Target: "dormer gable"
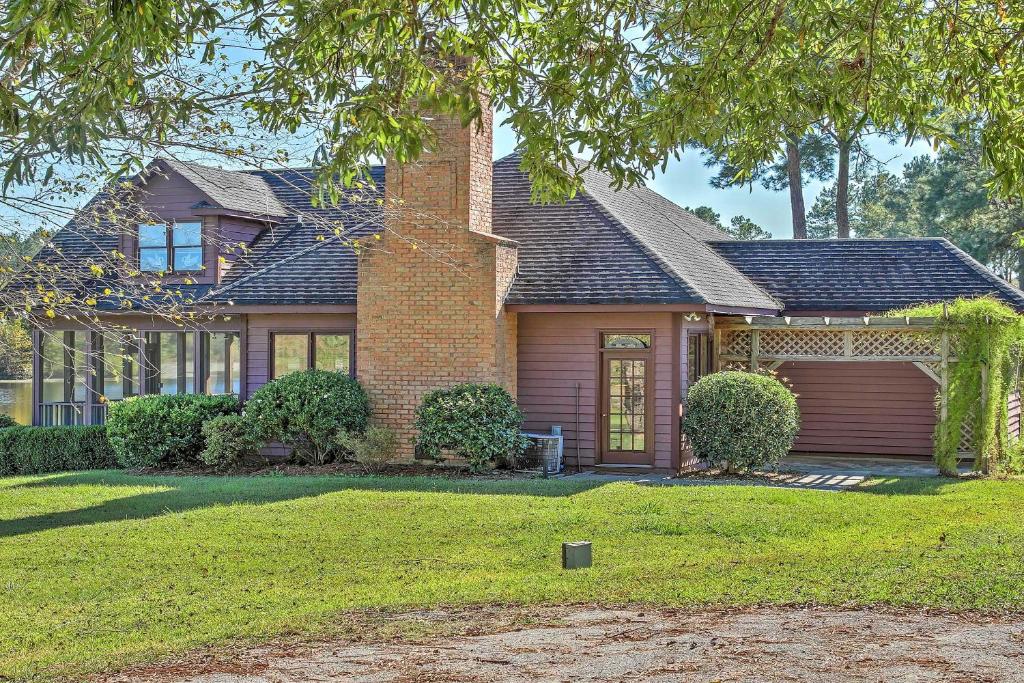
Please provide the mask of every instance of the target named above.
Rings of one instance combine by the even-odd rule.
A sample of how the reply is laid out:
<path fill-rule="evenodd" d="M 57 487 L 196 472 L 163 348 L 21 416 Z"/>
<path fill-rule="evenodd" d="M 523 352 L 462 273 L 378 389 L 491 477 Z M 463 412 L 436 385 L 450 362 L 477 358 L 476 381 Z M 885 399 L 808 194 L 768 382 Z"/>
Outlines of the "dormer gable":
<path fill-rule="evenodd" d="M 247 173 L 216 169 L 165 159 L 157 159 L 131 181 L 138 189 L 134 199 L 138 204 L 139 222 L 127 225 L 121 240 L 121 249 L 142 273 L 163 273 L 167 281 L 217 285 L 230 267 L 268 227 L 284 219 L 286 211 L 263 179 Z"/>

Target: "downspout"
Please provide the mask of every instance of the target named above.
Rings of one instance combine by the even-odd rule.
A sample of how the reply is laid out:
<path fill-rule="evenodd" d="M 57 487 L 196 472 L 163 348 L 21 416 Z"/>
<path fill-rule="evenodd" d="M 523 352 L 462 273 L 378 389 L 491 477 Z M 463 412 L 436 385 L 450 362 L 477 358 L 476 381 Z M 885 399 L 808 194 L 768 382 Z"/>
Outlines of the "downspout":
<path fill-rule="evenodd" d="M 575 439 L 576 457 L 577 473 L 581 472 L 581 459 L 580 436 L 580 399 L 581 387 L 580 382 L 575 382 Z"/>

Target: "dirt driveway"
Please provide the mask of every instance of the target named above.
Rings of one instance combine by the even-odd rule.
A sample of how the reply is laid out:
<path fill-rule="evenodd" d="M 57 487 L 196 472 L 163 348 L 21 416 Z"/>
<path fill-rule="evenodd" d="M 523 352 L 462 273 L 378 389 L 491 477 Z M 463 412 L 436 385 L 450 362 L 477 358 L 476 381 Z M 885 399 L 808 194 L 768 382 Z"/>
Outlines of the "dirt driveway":
<path fill-rule="evenodd" d="M 683 681 L 1024 681 L 1024 615 L 990 616 L 903 611 L 812 609 L 684 610 L 576 606 L 525 610 L 490 607 L 473 610 L 415 612 L 386 618 L 420 623 L 422 636 L 306 643 L 276 643 L 249 649 L 201 653 L 174 663 L 123 672 L 104 681 L 146 681 L 152 683 L 247 683 L 319 681 Z"/>

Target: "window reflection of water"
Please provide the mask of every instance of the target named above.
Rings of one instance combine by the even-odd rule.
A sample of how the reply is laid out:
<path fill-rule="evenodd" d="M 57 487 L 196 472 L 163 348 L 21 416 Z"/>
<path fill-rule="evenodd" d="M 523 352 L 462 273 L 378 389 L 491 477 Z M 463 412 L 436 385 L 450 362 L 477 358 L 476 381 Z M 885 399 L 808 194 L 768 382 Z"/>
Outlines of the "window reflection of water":
<path fill-rule="evenodd" d="M 31 380 L 0 380 L 0 412 L 13 416 L 20 424 L 30 424 L 32 415 L 31 400 Z"/>

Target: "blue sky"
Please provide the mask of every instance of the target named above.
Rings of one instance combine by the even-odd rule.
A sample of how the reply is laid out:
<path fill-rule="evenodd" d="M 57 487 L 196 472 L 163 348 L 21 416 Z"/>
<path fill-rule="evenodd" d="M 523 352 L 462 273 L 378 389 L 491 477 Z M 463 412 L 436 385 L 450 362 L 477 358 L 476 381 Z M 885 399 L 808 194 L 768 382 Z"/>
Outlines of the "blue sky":
<path fill-rule="evenodd" d="M 771 192 L 756 184 L 751 188 L 714 189 L 708 182 L 712 174 L 704 165 L 698 152 L 689 149 L 680 161 L 671 160 L 665 173 L 657 176 L 647 184 L 682 207 L 709 206 L 721 215 L 724 224 L 733 216 L 741 213 L 771 232 L 775 238 L 792 238 L 792 226 L 788 192 Z M 890 171 L 900 173 L 903 165 L 915 156 L 929 153 L 932 147 L 924 140 L 908 146 L 891 144 L 880 136 L 869 140 L 868 146 L 874 157 L 885 162 Z M 498 159 L 514 150 L 516 139 L 512 130 L 502 124 L 495 128 L 494 155 Z M 804 199 L 808 212 L 819 193 L 827 183 L 812 181 L 804 187 Z"/>
<path fill-rule="evenodd" d="M 670 160 L 666 172 L 658 175 L 647 183 L 650 187 L 683 207 L 709 206 L 721 215 L 722 222 L 727 224 L 734 215 L 743 214 L 771 232 L 775 238 L 791 238 L 792 230 L 788 192 L 773 192 L 766 190 L 758 183 L 753 186 L 727 189 L 714 189 L 709 183 L 712 172 L 704 167 L 700 153 L 688 149 L 680 161 Z M 899 174 L 903 165 L 915 156 L 932 152 L 930 146 L 925 140 L 909 146 L 891 144 L 880 136 L 869 140 L 868 146 L 876 159 L 887 162 L 888 170 Z M 500 124 L 494 130 L 494 157 L 499 158 L 514 150 L 516 138 L 510 127 Z M 27 232 L 39 226 L 39 220 L 18 220 L 18 213 L 0 206 L 1 230 L 14 230 Z M 811 181 L 804 187 L 804 198 L 808 211 L 826 183 Z M 64 204 L 81 205 L 88 198 L 87 194 L 69 199 Z M 301 165 L 308 160 L 298 153 L 292 165 Z M 220 158 L 211 161 L 214 165 L 232 167 Z M 60 215 L 56 223 L 64 223 L 65 217 Z M 210 159 L 200 158 L 196 161 L 211 163 Z M 24 192 L 31 193 L 32 188 L 25 188 Z"/>

